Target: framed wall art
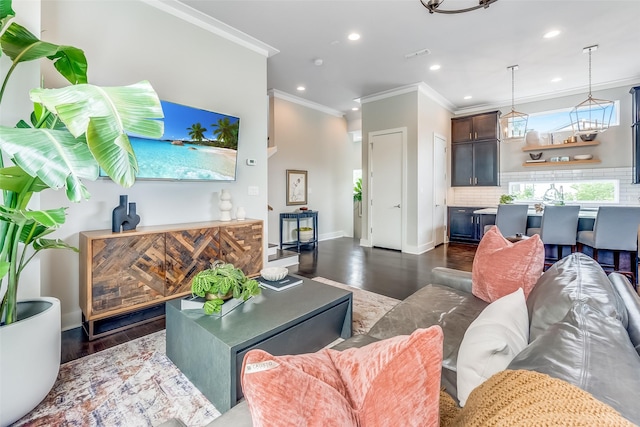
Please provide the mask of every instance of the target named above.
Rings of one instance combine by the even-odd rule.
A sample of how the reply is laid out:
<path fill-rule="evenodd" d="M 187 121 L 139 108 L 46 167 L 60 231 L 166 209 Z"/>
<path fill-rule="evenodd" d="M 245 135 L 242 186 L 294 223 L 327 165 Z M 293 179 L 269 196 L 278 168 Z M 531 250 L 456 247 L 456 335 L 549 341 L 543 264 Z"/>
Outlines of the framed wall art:
<path fill-rule="evenodd" d="M 286 170 L 287 177 L 286 186 L 287 196 L 286 205 L 307 205 L 307 171 L 299 170 Z"/>

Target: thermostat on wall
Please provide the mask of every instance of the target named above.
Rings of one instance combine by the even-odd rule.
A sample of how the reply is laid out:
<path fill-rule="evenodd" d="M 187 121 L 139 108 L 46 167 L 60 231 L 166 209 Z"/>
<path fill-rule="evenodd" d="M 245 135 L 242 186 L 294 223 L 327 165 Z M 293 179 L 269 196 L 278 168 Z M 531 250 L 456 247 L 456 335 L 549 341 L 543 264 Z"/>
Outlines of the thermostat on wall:
<path fill-rule="evenodd" d="M 256 164 L 256 160 L 254 159 L 247 159 L 246 161 L 247 165 L 251 166 L 255 166 Z"/>

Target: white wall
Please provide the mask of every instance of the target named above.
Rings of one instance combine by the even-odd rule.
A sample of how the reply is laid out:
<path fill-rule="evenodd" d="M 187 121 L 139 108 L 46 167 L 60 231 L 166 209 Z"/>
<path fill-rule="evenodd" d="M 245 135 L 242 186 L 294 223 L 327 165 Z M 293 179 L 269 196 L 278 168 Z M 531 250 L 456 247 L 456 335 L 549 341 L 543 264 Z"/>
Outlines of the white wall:
<path fill-rule="evenodd" d="M 191 222 L 219 219 L 218 194 L 223 187 L 232 193 L 233 217 L 238 206 L 246 207 L 247 217 L 266 220 L 267 190 L 267 165 L 266 148 L 267 130 L 266 57 L 177 18 L 139 1 L 116 2 L 107 0 L 83 1 L 42 1 L 42 24 L 46 39 L 56 43 L 76 46 L 84 50 L 89 63 L 89 82 L 100 85 L 126 85 L 145 79 L 150 81 L 161 99 L 240 117 L 241 123 L 239 144 L 237 181 L 232 183 L 139 181 L 130 189 L 122 189 L 107 179 L 87 184 L 92 196 L 91 200 L 78 204 L 69 203 L 62 192 L 49 191 L 42 194 L 42 208 L 69 206 L 67 222 L 54 236 L 77 246 L 79 231 L 111 228 L 111 212 L 118 203 L 118 194 L 128 194 L 130 202 L 136 202 L 142 226 Z M 78 280 L 79 256 L 69 251 L 49 251 L 42 255 L 42 294 L 56 296 L 62 300 L 63 328 L 78 326 L 81 318 L 78 299 Z M 44 71 L 46 87 L 54 87 L 65 83 L 47 66 Z M 248 186 L 259 187 L 259 196 L 247 196 Z M 247 158 L 256 159 L 257 166 L 246 166 Z"/>
<path fill-rule="evenodd" d="M 432 216 L 433 202 L 433 133 L 441 134 L 445 139 L 449 139 L 451 113 L 424 93 L 416 86 L 415 90 L 405 93 L 364 102 L 362 108 L 362 156 L 363 176 L 367 177 L 369 161 L 369 146 L 368 137 L 371 132 L 404 127 L 407 127 L 407 154 L 406 183 L 407 205 L 405 206 L 407 219 L 404 252 L 421 253 L 433 248 L 433 220 Z M 368 205 L 363 203 L 362 236 L 365 241 L 370 239 L 368 220 Z M 363 178 L 363 200 L 370 199 L 366 185 L 367 180 Z"/>
<path fill-rule="evenodd" d="M 277 152 L 269 158 L 268 179 L 269 191 L 268 204 L 274 208 L 269 213 L 268 239 L 270 243 L 279 244 L 279 213 L 295 211 L 300 206 L 286 206 L 286 169 L 306 170 L 308 183 L 308 208 L 318 211 L 318 231 L 320 240 L 353 235 L 352 214 L 352 184 L 353 153 L 345 119 L 296 103 L 280 98 L 276 95 L 270 98 L 272 122 L 271 126 L 272 138 L 271 143 L 277 148 Z M 290 227 L 282 232 L 287 233 L 294 227 Z"/>
<path fill-rule="evenodd" d="M 551 167 L 525 167 L 521 165 L 529 158 L 528 152 L 523 152 L 521 148 L 525 145 L 523 141 L 516 140 L 508 142 L 504 141 L 500 142 L 500 187 L 453 187 L 448 205 L 453 206 L 497 206 L 501 194 L 508 194 L 508 181 L 547 181 L 555 179 L 566 181 L 610 178 L 620 180 L 620 204 L 629 205 L 636 205 L 640 203 L 640 185 L 631 185 L 632 163 L 631 104 L 630 86 L 621 87 L 593 92 L 594 98 L 620 100 L 620 124 L 596 136 L 601 145 L 581 148 L 565 148 L 543 151 L 543 156 L 573 156 L 577 154 L 592 154 L 602 163 L 579 165 L 566 165 L 558 163 Z M 558 109 L 570 108 L 586 99 L 586 94 L 570 95 L 536 102 L 517 104 L 516 110 L 530 114 Z M 503 114 L 509 112 L 511 107 L 502 109 Z"/>
<path fill-rule="evenodd" d="M 584 165 L 588 167 L 603 168 L 628 167 L 632 166 L 631 115 L 631 96 L 629 92 L 631 86 L 626 86 L 611 89 L 593 92 L 594 98 L 620 101 L 620 125 L 611 128 L 597 137 L 600 145 L 579 150 L 574 148 L 560 149 L 544 152 L 544 157 L 555 156 L 572 156 L 578 154 L 593 154 L 595 158 L 601 159 L 601 163 L 593 165 Z M 523 141 L 516 140 L 511 142 L 501 142 L 501 151 L 500 172 L 534 171 L 542 169 L 521 166 L 523 162 L 529 158 L 528 152 L 524 152 L 520 149 L 525 145 Z M 564 96 L 547 100 L 516 105 L 516 110 L 530 114 L 539 112 L 570 108 L 586 99 L 586 94 Z M 575 168 L 575 166 L 561 164 L 553 168 L 558 170 Z M 510 111 L 510 107 L 502 109 L 502 113 L 505 114 Z M 565 138 L 569 136 L 572 132 L 566 132 Z M 570 122 L 569 113 L 567 113 L 567 122 Z"/>
<path fill-rule="evenodd" d="M 433 213 L 435 198 L 433 182 L 434 150 L 434 135 L 441 136 L 450 146 L 450 125 L 451 113 L 421 91 L 418 94 L 418 136 L 417 157 L 418 161 L 416 175 L 416 193 L 418 198 L 416 236 L 416 252 L 421 253 L 435 247 L 435 227 Z M 449 164 L 450 160 L 448 158 L 444 160 Z"/>

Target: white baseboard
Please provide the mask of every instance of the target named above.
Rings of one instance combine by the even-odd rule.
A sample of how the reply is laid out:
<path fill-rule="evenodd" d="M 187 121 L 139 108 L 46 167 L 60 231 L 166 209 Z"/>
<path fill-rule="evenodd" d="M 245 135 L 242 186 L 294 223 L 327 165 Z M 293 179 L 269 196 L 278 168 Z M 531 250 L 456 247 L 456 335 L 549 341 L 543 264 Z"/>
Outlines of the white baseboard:
<path fill-rule="evenodd" d="M 61 318 L 61 327 L 62 331 L 73 329 L 82 326 L 82 310 L 77 310 L 69 313 L 62 313 Z"/>

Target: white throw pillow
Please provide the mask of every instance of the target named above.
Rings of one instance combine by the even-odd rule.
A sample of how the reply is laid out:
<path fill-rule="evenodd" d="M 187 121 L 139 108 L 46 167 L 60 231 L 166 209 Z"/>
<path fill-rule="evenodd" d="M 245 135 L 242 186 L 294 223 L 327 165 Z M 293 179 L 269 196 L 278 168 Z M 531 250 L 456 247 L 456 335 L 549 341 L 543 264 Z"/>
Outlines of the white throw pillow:
<path fill-rule="evenodd" d="M 475 320 L 471 323 L 464 336 L 459 349 L 457 361 L 457 396 L 461 406 L 464 406 L 469 395 L 473 390 L 494 374 L 505 369 L 515 356 L 519 353 L 528 345 L 529 321 L 524 291 L 520 289 L 495 301 L 485 308 Z"/>

